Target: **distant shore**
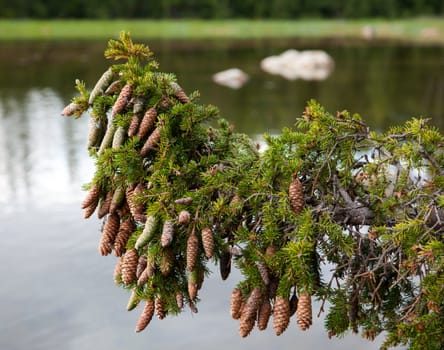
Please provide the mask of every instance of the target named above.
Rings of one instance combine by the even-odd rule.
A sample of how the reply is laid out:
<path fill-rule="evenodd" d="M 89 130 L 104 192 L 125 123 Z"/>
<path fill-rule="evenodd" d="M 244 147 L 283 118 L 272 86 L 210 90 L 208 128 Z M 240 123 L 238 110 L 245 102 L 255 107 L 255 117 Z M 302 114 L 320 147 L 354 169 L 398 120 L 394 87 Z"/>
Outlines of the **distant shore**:
<path fill-rule="evenodd" d="M 0 20 L 0 41 L 53 40 L 106 40 L 117 37 L 122 30 L 129 31 L 135 40 L 188 40 L 211 39 L 270 39 L 274 38 L 289 39 L 346 39 L 397 41 L 425 44 L 444 45 L 444 18 L 422 18 L 387 20 L 382 19 L 356 20 L 330 20 L 314 19 L 284 20 L 280 21 L 270 20 L 132 20 Z"/>

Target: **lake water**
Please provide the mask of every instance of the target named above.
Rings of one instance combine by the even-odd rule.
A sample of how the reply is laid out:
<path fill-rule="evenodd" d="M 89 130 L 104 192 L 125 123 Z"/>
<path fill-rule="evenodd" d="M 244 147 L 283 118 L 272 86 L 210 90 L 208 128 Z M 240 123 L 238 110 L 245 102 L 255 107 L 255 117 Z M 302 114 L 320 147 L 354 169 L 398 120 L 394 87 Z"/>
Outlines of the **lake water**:
<path fill-rule="evenodd" d="M 235 272 L 223 283 L 217 273 L 208 279 L 200 295 L 202 300 L 197 316 L 187 312 L 179 316 L 162 320 L 154 319 L 143 333 L 135 335 L 134 330 L 141 308 L 131 312 L 125 311 L 129 293 L 113 285 L 112 275 L 115 257 L 100 257 L 97 251 L 100 223 L 97 219 L 84 220 L 79 205 L 84 196 L 81 187 L 92 175 L 93 165 L 86 152 L 87 118 L 76 120 L 61 117 L 60 112 L 75 92 L 73 85 L 76 78 L 84 80 L 90 89 L 109 63 L 102 57 L 106 42 L 78 42 L 74 43 L 0 43 L 0 213 L 0 273 L 3 278 L 0 289 L 0 349 L 13 350 L 92 349 L 96 350 L 131 349 L 265 349 L 377 349 L 381 339 L 371 343 L 353 335 L 340 339 L 329 340 L 323 330 L 323 320 L 315 317 L 313 326 L 308 332 L 300 332 L 293 319 L 289 329 L 277 338 L 272 329 L 262 332 L 255 330 L 246 340 L 238 337 L 238 322 L 231 319 L 228 311 L 229 297 L 240 276 Z M 296 116 L 300 115 L 308 98 L 315 98 L 332 112 L 344 109 L 360 113 L 371 127 L 381 130 L 420 114 L 431 118 L 431 123 L 444 130 L 444 48 L 400 45 L 330 42 L 251 41 L 247 42 L 152 42 L 151 46 L 163 71 L 174 72 L 187 93 L 197 88 L 201 93 L 201 102 L 220 106 L 221 114 L 236 126 L 237 130 L 256 137 L 264 132 L 276 133 L 284 126 L 291 126 Z M 290 81 L 261 72 L 258 62 L 266 56 L 279 53 L 289 48 L 326 50 L 335 60 L 335 69 L 328 79 L 322 82 Z M 211 82 L 211 74 L 232 67 L 239 67 L 250 75 L 250 81 L 241 89 L 235 91 Z"/>

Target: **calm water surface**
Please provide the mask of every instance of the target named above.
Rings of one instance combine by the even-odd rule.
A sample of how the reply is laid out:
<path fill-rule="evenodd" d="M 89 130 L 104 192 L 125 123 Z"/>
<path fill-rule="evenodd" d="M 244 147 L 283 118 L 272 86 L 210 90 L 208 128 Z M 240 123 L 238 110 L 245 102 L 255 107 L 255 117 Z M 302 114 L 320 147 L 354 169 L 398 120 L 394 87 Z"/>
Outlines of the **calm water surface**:
<path fill-rule="evenodd" d="M 0 274 L 3 278 L 0 289 L 0 349 L 13 350 L 92 349 L 96 350 L 131 349 L 182 349 L 188 347 L 198 349 L 321 349 L 376 349 L 381 339 L 371 343 L 351 335 L 341 340 L 329 340 L 323 330 L 323 319 L 315 319 L 314 326 L 307 333 L 299 331 L 294 321 L 283 335 L 276 337 L 272 329 L 262 332 L 255 331 L 245 340 L 238 336 L 238 322 L 231 319 L 228 313 L 229 296 L 240 277 L 235 273 L 223 283 L 217 273 L 206 281 L 197 316 L 185 311 L 181 316 L 162 320 L 154 319 L 146 331 L 136 335 L 133 330 L 141 310 L 126 312 L 128 293 L 114 286 L 112 276 L 115 257 L 100 257 L 97 252 L 100 224 L 97 219 L 83 220 L 79 205 L 84 195 L 79 188 L 92 176 L 93 164 L 85 151 L 87 119 L 74 120 L 61 117 L 59 113 L 75 92 L 73 85 L 76 78 L 83 79 L 90 88 L 108 64 L 103 57 L 104 43 L 0 43 L 0 213 Z M 409 47 L 397 45 L 377 45 L 320 43 L 272 42 L 254 42 L 218 43 L 200 42 L 188 43 L 158 42 L 150 43 L 163 71 L 175 72 L 182 86 L 189 92 L 197 88 L 201 93 L 201 102 L 218 105 L 223 116 L 235 124 L 238 130 L 254 137 L 264 132 L 278 132 L 283 126 L 291 126 L 309 98 L 315 98 L 333 112 L 344 109 L 360 113 L 371 126 L 381 130 L 419 115 L 430 117 L 433 124 L 444 130 L 444 49 L 433 47 Z M 288 48 L 310 49 L 323 48 L 335 59 L 335 70 L 327 80 L 322 82 L 289 81 L 261 72 L 258 62 L 266 56 L 279 53 Z M 240 90 L 233 90 L 211 83 L 211 75 L 218 71 L 237 66 L 250 74 L 250 82 Z"/>

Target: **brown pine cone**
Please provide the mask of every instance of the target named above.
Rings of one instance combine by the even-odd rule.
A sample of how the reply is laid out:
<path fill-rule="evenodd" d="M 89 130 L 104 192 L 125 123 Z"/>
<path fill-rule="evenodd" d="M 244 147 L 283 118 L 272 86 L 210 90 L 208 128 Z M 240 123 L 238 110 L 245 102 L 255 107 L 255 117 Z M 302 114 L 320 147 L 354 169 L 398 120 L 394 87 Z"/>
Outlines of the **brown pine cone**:
<path fill-rule="evenodd" d="M 148 254 L 146 267 L 139 277 L 137 282 L 138 286 L 142 286 L 147 283 L 149 278 L 150 278 L 154 275 L 155 269 L 155 256 L 151 254 Z"/>
<path fill-rule="evenodd" d="M 141 140 L 145 138 L 154 126 L 156 121 L 157 115 L 157 111 L 155 107 L 150 107 L 145 113 L 140 124 L 139 129 L 137 134 L 139 139 Z"/>
<path fill-rule="evenodd" d="M 132 233 L 135 229 L 135 225 L 131 218 L 126 218 L 121 224 L 114 243 L 114 252 L 116 256 L 122 256 L 124 253 L 126 249 L 126 245 L 128 240 Z"/>
<path fill-rule="evenodd" d="M 190 222 L 191 218 L 191 214 L 186 210 L 182 210 L 179 214 L 178 219 L 178 223 L 182 225 L 188 224 Z"/>
<path fill-rule="evenodd" d="M 311 297 L 309 294 L 303 293 L 299 295 L 299 299 L 297 307 L 296 316 L 297 314 L 297 323 L 300 328 L 305 331 L 309 328 L 312 323 L 312 312 Z"/>
<path fill-rule="evenodd" d="M 267 327 L 268 323 L 271 313 L 272 310 L 270 302 L 268 298 L 266 298 L 261 304 L 259 309 L 257 318 L 258 322 L 257 321 L 258 329 L 261 330 L 265 330 Z"/>
<path fill-rule="evenodd" d="M 230 301 L 230 313 L 233 319 L 239 319 L 241 314 L 241 308 L 243 300 L 241 291 L 237 288 L 236 288 L 232 291 Z"/>
<path fill-rule="evenodd" d="M 101 201 L 100 206 L 98 212 L 98 218 L 100 219 L 102 218 L 109 213 L 110 206 L 113 194 L 110 190 L 106 195 L 104 199 Z"/>
<path fill-rule="evenodd" d="M 201 233 L 203 246 L 205 255 L 207 259 L 209 259 L 213 256 L 214 252 L 214 239 L 212 230 L 208 227 L 205 227 L 202 231 Z"/>
<path fill-rule="evenodd" d="M 183 294 L 179 292 L 179 293 L 176 294 L 176 302 L 179 309 L 180 311 L 183 308 L 184 304 L 184 298 Z"/>
<path fill-rule="evenodd" d="M 93 184 L 84 200 L 83 201 L 80 208 L 85 209 L 94 203 L 98 203 L 99 199 L 100 192 L 99 187 L 97 184 Z"/>
<path fill-rule="evenodd" d="M 175 200 L 174 203 L 180 205 L 188 205 L 192 203 L 193 199 L 190 197 L 183 197 L 185 198 L 180 198 Z"/>
<path fill-rule="evenodd" d="M 161 238 L 161 246 L 165 248 L 166 247 L 170 245 L 173 239 L 174 231 L 174 225 L 172 221 L 170 220 L 165 220 L 162 231 Z"/>
<path fill-rule="evenodd" d="M 122 112 L 130 100 L 133 89 L 131 85 L 127 83 L 121 90 L 119 95 L 112 108 L 111 118 L 113 118 L 118 114 Z"/>
<path fill-rule="evenodd" d="M 159 144 L 160 140 L 160 130 L 157 126 L 147 139 L 140 152 L 141 156 L 143 157 L 147 156 L 150 151 L 152 150 Z"/>
<path fill-rule="evenodd" d="M 138 259 L 139 258 L 136 249 L 132 249 L 127 251 L 123 257 L 122 274 L 122 280 L 124 284 L 131 284 L 135 279 L 136 281 L 136 273 L 137 269 Z"/>
<path fill-rule="evenodd" d="M 140 332 L 146 328 L 150 322 L 153 316 L 155 308 L 155 304 L 153 300 L 147 300 L 144 308 L 137 323 L 135 330 L 136 332 Z"/>
<path fill-rule="evenodd" d="M 188 277 L 188 291 L 190 300 L 195 300 L 196 296 L 197 298 L 198 286 L 198 281 L 199 277 L 198 276 L 198 272 L 195 270 L 191 271 L 190 270 Z"/>
<path fill-rule="evenodd" d="M 228 277 L 231 271 L 231 259 L 232 255 L 230 251 L 230 250 L 227 249 L 220 257 L 219 265 L 220 271 L 220 273 L 222 280 L 226 280 Z"/>
<path fill-rule="evenodd" d="M 126 200 L 128 205 L 130 209 L 131 214 L 135 221 L 142 222 L 144 223 L 146 221 L 145 208 L 143 204 L 138 197 L 143 192 L 145 187 L 143 183 L 138 183 L 134 188 L 128 187 L 126 191 Z"/>
<path fill-rule="evenodd" d="M 247 337 L 250 333 L 254 327 L 255 321 L 255 317 L 246 318 L 241 315 L 239 327 L 239 333 L 241 337 Z"/>
<path fill-rule="evenodd" d="M 298 215 L 299 214 L 300 214 L 303 208 L 305 202 L 302 184 L 298 178 L 297 174 L 293 174 L 292 177 L 289 188 L 289 192 L 290 206 L 294 213 Z"/>
<path fill-rule="evenodd" d="M 63 115 L 61 116 L 69 116 L 73 115 L 76 111 L 80 110 L 80 105 L 74 102 L 71 102 L 71 103 L 64 107 L 64 108 L 61 114 Z"/>
<path fill-rule="evenodd" d="M 97 206 L 98 202 L 93 202 L 90 206 L 86 207 L 84 211 L 84 218 L 87 219 L 93 214 Z"/>
<path fill-rule="evenodd" d="M 289 303 L 288 299 L 281 296 L 277 296 L 275 300 L 274 308 L 273 313 L 273 328 L 278 336 L 284 332 L 288 326 L 290 317 L 290 310 Z"/>
<path fill-rule="evenodd" d="M 177 97 L 180 102 L 185 103 L 189 103 L 190 101 L 190 100 L 180 85 L 175 82 L 171 82 L 170 84 L 176 97 Z"/>
<path fill-rule="evenodd" d="M 262 296 L 262 292 L 260 288 L 259 287 L 255 287 L 250 294 L 250 295 L 247 300 L 241 317 L 250 318 L 256 319 L 257 312 L 259 308 L 261 302 Z"/>
<path fill-rule="evenodd" d="M 103 257 L 111 253 L 117 235 L 119 230 L 120 224 L 120 217 L 116 214 L 110 214 L 107 218 L 103 227 L 101 239 L 99 245 L 99 252 Z"/>
<path fill-rule="evenodd" d="M 197 261 L 199 250 L 199 242 L 197 237 L 195 233 L 191 233 L 187 241 L 186 262 L 188 271 L 193 271 Z"/>
<path fill-rule="evenodd" d="M 141 255 L 139 258 L 136 271 L 136 277 L 139 278 L 142 273 L 146 268 L 147 263 L 147 259 L 146 255 Z"/>
<path fill-rule="evenodd" d="M 108 95 L 112 95 L 116 94 L 120 91 L 122 87 L 122 82 L 119 80 L 115 80 L 117 81 L 112 82 L 105 91 L 104 94 L 108 96 Z"/>
<path fill-rule="evenodd" d="M 138 115 L 136 114 L 134 114 L 129 125 L 127 134 L 130 138 L 131 137 L 137 134 L 140 122 L 140 119 Z"/>
<path fill-rule="evenodd" d="M 122 266 L 123 258 L 121 257 L 119 257 L 115 266 L 113 277 L 115 284 L 119 284 L 121 279 Z"/>
<path fill-rule="evenodd" d="M 257 267 L 260 275 L 264 284 L 267 286 L 270 284 L 270 274 L 269 270 L 267 266 L 263 261 L 259 261 L 257 264 Z"/>
<path fill-rule="evenodd" d="M 161 319 L 165 318 L 166 314 L 164 302 L 160 297 L 156 297 L 154 302 L 155 304 L 155 312 L 159 319 Z"/>

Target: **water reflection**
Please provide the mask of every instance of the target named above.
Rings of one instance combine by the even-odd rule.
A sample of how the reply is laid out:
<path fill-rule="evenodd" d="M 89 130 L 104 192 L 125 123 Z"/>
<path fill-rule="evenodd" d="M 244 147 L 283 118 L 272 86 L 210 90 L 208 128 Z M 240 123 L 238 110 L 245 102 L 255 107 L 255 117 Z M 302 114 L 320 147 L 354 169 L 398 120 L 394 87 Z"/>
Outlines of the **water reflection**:
<path fill-rule="evenodd" d="M 239 278 L 235 273 L 227 282 L 220 281 L 217 274 L 208 280 L 204 289 L 198 315 L 185 314 L 172 319 L 154 320 L 145 332 L 135 335 L 133 331 L 140 308 L 130 313 L 125 311 L 128 293 L 113 286 L 112 275 L 115 257 L 101 258 L 97 252 L 100 223 L 95 218 L 84 222 L 79 206 L 83 193 L 78 189 L 92 177 L 93 165 L 85 150 L 87 119 L 74 120 L 60 116 L 60 111 L 74 93 L 73 85 L 76 78 L 81 78 L 91 87 L 108 64 L 102 56 L 104 43 L 2 43 L 0 47 L 0 211 L 1 256 L 0 273 L 4 279 L 0 289 L 0 349 L 138 349 L 147 347 L 169 349 L 187 347 L 221 349 L 230 348 L 283 349 L 298 346 L 306 350 L 321 348 L 338 349 L 375 349 L 380 340 L 375 345 L 352 335 L 342 340 L 328 340 L 322 328 L 322 320 L 316 320 L 313 329 L 304 333 L 300 332 L 293 321 L 289 329 L 280 337 L 275 337 L 272 329 L 262 332 L 255 331 L 248 339 L 238 337 L 238 322 L 230 319 L 227 309 L 229 294 Z M 432 117 L 432 123 L 444 129 L 443 111 L 444 81 L 444 49 L 429 47 L 375 46 L 332 46 L 321 44 L 264 41 L 238 43 L 153 43 L 152 47 L 161 65 L 162 70 L 175 72 L 185 90 L 199 89 L 202 103 L 212 103 L 220 107 L 223 115 L 236 125 L 237 130 L 255 135 L 268 131 L 272 133 L 292 124 L 295 116 L 301 113 L 307 99 L 314 97 L 332 111 L 345 108 L 362 113 L 371 126 L 381 129 L 420 114 Z M 260 70 L 259 63 L 262 58 L 280 52 L 289 47 L 304 49 L 324 48 L 335 60 L 335 70 L 325 82 L 288 81 L 268 75 Z M 236 91 L 213 84 L 211 74 L 235 65 L 247 72 L 251 79 L 244 87 Z"/>

